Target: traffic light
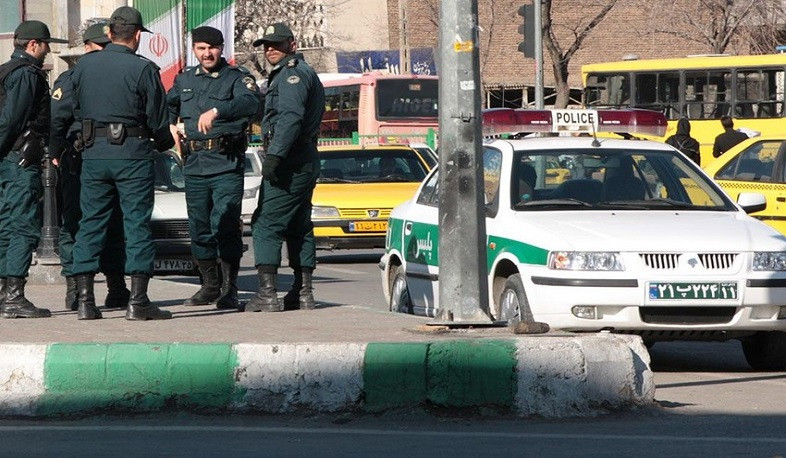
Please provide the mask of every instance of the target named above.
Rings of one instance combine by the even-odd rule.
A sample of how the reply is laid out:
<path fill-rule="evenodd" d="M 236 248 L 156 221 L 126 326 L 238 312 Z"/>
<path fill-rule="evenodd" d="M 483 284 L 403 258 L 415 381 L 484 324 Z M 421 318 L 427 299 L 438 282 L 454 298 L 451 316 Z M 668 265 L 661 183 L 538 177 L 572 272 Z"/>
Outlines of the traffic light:
<path fill-rule="evenodd" d="M 518 27 L 518 31 L 523 37 L 523 41 L 518 44 L 518 51 L 522 52 L 527 58 L 535 58 L 535 3 L 531 3 L 520 6 L 518 10 L 518 14 L 523 17 L 523 23 Z M 539 2 L 539 0 L 534 1 Z"/>

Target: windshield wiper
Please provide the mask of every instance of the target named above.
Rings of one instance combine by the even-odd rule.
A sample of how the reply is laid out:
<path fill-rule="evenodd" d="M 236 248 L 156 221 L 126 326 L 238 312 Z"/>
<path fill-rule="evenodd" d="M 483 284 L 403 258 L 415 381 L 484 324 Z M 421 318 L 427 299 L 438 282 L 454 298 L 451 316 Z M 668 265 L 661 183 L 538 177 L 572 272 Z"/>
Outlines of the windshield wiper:
<path fill-rule="evenodd" d="M 357 182 L 359 181 L 340 178 L 328 177 L 320 177 L 322 178 L 318 178 L 317 182 L 320 183 L 359 183 Z"/>
<path fill-rule="evenodd" d="M 387 175 L 389 176 L 380 177 L 367 180 L 365 182 L 412 182 L 417 181 L 400 175 Z"/>
<path fill-rule="evenodd" d="M 657 198 L 652 199 L 643 200 L 627 200 L 607 201 L 599 202 L 598 205 L 609 208 L 619 207 L 623 207 L 627 209 L 647 209 L 667 207 L 670 209 L 693 209 L 696 207 L 689 203 L 677 201 L 669 199 Z"/>
<path fill-rule="evenodd" d="M 552 199 L 523 202 L 519 202 L 513 207 L 518 208 L 522 208 L 526 207 L 528 208 L 559 207 L 593 207 L 593 205 L 587 202 L 573 198 L 566 198 L 562 199 Z"/>

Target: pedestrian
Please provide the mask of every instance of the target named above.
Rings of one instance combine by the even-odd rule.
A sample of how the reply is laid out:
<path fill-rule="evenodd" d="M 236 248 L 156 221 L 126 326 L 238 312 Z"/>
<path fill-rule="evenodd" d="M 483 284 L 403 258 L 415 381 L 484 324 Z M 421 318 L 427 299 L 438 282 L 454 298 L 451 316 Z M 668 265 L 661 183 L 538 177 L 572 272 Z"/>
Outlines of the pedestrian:
<path fill-rule="evenodd" d="M 685 117 L 683 117 L 678 120 L 676 133 L 666 139 L 665 143 L 670 145 L 679 150 L 698 165 L 700 165 L 701 158 L 700 155 L 700 145 L 698 141 L 690 135 L 691 127 L 689 120 Z"/>
<path fill-rule="evenodd" d="M 165 95 L 158 68 L 155 64 L 136 53 L 143 32 L 150 32 L 144 26 L 140 12 L 132 7 L 123 6 L 113 11 L 109 24 L 110 43 L 101 51 L 84 55 L 77 63 L 72 74 L 76 107 L 82 118 L 82 131 L 85 148 L 82 154 L 81 189 L 80 198 L 82 215 L 73 252 L 73 274 L 77 276 L 78 298 L 78 319 L 88 320 L 101 318 L 101 312 L 96 308 L 93 287 L 95 274 L 99 269 L 99 256 L 105 245 L 107 225 L 112 213 L 113 198 L 117 195 L 122 210 L 126 244 L 125 272 L 131 276 L 131 294 L 126 314 L 127 320 L 171 319 L 171 312 L 161 310 L 150 302 L 147 293 L 149 279 L 152 275 L 155 250 L 150 227 L 154 190 L 153 150 L 165 151 L 174 145 L 169 126 Z"/>
<path fill-rule="evenodd" d="M 314 309 L 312 277 L 316 262 L 315 243 L 311 218 L 311 199 L 320 168 L 317 152 L 317 136 L 325 105 L 324 89 L 316 73 L 303 59 L 303 55 L 297 52 L 297 44 L 290 28 L 285 23 L 275 23 L 266 28 L 263 37 L 253 42 L 254 46 L 263 45 L 266 59 L 272 67 L 269 73 L 262 126 L 266 155 L 262 165 L 263 179 L 258 206 L 252 222 L 253 243 L 259 280 L 259 290 L 245 306 L 245 311 L 280 311 L 286 309 Z M 289 263 L 294 272 L 294 282 L 282 305 L 277 298 L 277 271 L 281 263 L 281 250 L 283 241 L 287 242 Z"/>
<path fill-rule="evenodd" d="M 37 307 L 25 297 L 24 289 L 32 260 L 32 254 L 40 241 L 42 220 L 38 202 L 42 195 L 41 164 L 49 132 L 50 112 L 49 86 L 42 67 L 45 56 L 51 51 L 49 43 L 67 43 L 67 40 L 52 38 L 48 27 L 40 21 L 31 20 L 22 22 L 14 32 L 14 49 L 10 60 L 0 67 L 0 107 L 0 189 L 0 302 L 0 314 L 7 318 L 39 318 L 52 316 L 49 310 Z"/>
<path fill-rule="evenodd" d="M 194 55 L 200 63 L 178 75 L 167 95 L 171 127 L 176 143 L 184 136 L 181 150 L 186 152 L 184 174 L 192 253 L 198 264 L 201 275 L 201 289 L 183 303 L 188 306 L 205 305 L 215 302 L 218 309 L 238 309 L 238 299 L 236 282 L 243 250 L 241 222 L 241 210 L 244 184 L 245 152 L 247 144 L 247 129 L 252 117 L 262 110 L 255 80 L 247 70 L 231 65 L 222 57 L 224 38 L 220 30 L 206 25 L 191 30 Z M 176 125 L 178 118 L 182 119 L 185 133 L 180 132 Z M 219 280 L 219 261 L 221 276 Z"/>
<path fill-rule="evenodd" d="M 71 78 L 72 70 L 67 70 L 58 77 L 53 86 L 51 99 L 52 133 L 50 137 L 50 153 L 59 170 L 60 212 L 59 254 L 62 268 L 61 273 L 66 279 L 65 309 L 74 311 L 78 310 L 76 277 L 73 273 L 73 248 L 81 217 L 80 202 L 80 188 L 81 154 L 84 149 L 81 120 L 76 119 L 74 108 L 75 103 Z M 105 275 L 108 291 L 104 303 L 106 308 L 126 308 L 131 294 L 126 286 L 124 274 L 125 260 L 125 250 L 122 214 L 117 196 L 113 196 L 111 214 L 108 225 L 106 245 L 100 256 L 100 271 Z M 109 26 L 105 23 L 96 23 L 87 28 L 83 34 L 84 54 L 102 50 L 110 41 L 107 35 Z M 65 138 L 60 134 L 67 131 Z"/>
<path fill-rule="evenodd" d="M 713 156 L 717 158 L 739 143 L 749 138 L 746 134 L 735 130 L 732 118 L 728 116 L 722 116 L 720 121 L 725 131 L 717 136 L 714 141 L 713 152 Z"/>

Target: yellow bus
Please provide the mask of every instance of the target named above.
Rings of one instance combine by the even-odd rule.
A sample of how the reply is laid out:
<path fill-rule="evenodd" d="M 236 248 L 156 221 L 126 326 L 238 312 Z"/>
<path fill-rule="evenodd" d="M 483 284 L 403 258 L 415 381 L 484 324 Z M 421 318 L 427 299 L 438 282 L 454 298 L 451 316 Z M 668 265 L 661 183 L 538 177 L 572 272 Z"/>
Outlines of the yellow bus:
<path fill-rule="evenodd" d="M 712 149 L 715 137 L 723 131 L 719 119 L 725 115 L 733 117 L 735 128 L 749 129 L 764 135 L 786 132 L 784 116 L 784 74 L 786 70 L 786 54 L 739 56 L 715 55 L 690 56 L 685 58 L 619 61 L 584 65 L 582 71 L 584 89 L 583 102 L 587 108 L 643 108 L 663 112 L 669 121 L 665 136 L 654 138 L 663 141 L 676 132 L 676 119 L 684 116 L 691 120 L 691 135 L 701 143 L 702 166 L 713 160 Z"/>

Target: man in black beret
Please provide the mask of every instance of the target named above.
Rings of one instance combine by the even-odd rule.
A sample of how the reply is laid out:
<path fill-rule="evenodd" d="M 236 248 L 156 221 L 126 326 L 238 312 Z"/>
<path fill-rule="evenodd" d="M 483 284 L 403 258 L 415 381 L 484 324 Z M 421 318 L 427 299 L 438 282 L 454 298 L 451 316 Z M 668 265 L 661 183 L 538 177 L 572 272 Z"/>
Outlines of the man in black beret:
<path fill-rule="evenodd" d="M 58 165 L 60 173 L 58 183 L 61 198 L 59 252 L 62 269 L 61 273 L 66 279 L 65 309 L 78 311 L 76 277 L 73 273 L 73 248 L 81 217 L 80 200 L 80 177 L 82 165 L 81 153 L 83 149 L 82 130 L 81 120 L 76 118 L 72 79 L 73 68 L 60 75 L 54 83 L 51 98 L 52 132 L 50 143 L 50 153 Z M 112 213 L 109 220 L 106 244 L 100 255 L 100 271 L 105 275 L 108 292 L 103 305 L 108 308 L 124 308 L 128 305 L 130 293 L 126 286 L 124 274 L 125 254 L 124 232 L 122 225 L 122 213 L 116 195 L 112 203 Z M 110 41 L 108 37 L 109 27 L 107 23 L 97 23 L 88 27 L 83 34 L 84 54 L 102 50 Z M 62 131 L 68 132 L 66 137 L 57 134 Z"/>
<path fill-rule="evenodd" d="M 243 191 L 247 129 L 252 117 L 261 111 L 261 99 L 254 79 L 246 69 L 229 65 L 222 56 L 224 40 L 222 32 L 212 27 L 202 26 L 191 30 L 193 52 L 199 64 L 186 70 L 177 76 L 167 96 L 172 134 L 176 141 L 184 143 L 180 150 L 188 153 L 185 159 L 184 174 L 192 253 L 198 264 L 202 278 L 201 288 L 183 305 L 206 305 L 214 303 L 218 309 L 238 309 L 236 281 L 243 249 L 240 219 Z M 184 133 L 177 128 L 178 119 L 183 122 Z"/>
<path fill-rule="evenodd" d="M 25 297 L 24 290 L 33 252 L 37 247 L 41 233 L 41 214 L 39 208 L 39 199 L 42 195 L 41 166 L 44 143 L 48 140 L 50 118 L 49 87 L 46 76 L 41 68 L 45 57 L 50 51 L 50 43 L 67 43 L 67 40 L 52 38 L 48 28 L 42 21 L 23 21 L 14 32 L 14 49 L 11 60 L 0 66 L 0 175 L 0 214 L 4 220 L 0 227 L 0 314 L 7 318 L 37 318 L 50 316 L 50 310 L 38 308 Z"/>

